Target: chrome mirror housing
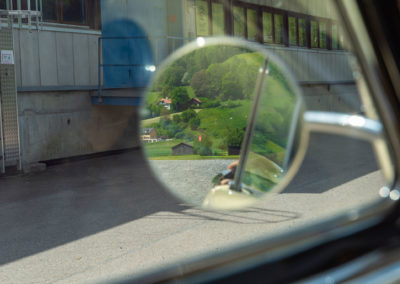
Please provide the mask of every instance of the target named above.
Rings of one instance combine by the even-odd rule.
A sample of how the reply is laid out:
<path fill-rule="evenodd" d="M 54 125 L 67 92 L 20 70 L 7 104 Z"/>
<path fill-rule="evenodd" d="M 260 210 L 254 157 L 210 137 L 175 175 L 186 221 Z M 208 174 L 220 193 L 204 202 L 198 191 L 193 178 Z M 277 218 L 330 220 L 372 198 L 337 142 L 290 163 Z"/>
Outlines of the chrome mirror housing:
<path fill-rule="evenodd" d="M 273 193 L 289 169 L 297 151 L 299 118 L 304 108 L 300 92 L 292 77 L 278 58 L 260 45 L 237 39 L 224 38 L 200 38 L 173 54 L 159 69 L 147 93 L 142 113 L 142 143 L 151 166 L 156 174 L 169 190 L 189 204 L 217 209 L 235 209 L 242 208 L 264 196 Z"/>

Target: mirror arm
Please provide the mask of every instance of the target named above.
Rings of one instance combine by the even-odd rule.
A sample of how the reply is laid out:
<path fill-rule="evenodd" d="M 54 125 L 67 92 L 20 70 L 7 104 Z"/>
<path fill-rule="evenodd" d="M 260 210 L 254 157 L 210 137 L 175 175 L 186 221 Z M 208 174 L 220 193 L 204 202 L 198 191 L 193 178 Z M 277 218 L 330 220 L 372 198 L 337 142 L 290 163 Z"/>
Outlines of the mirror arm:
<path fill-rule="evenodd" d="M 242 189 L 242 180 L 244 172 L 246 162 L 249 154 L 251 142 L 253 135 L 259 105 L 262 94 L 264 87 L 265 80 L 268 74 L 268 66 L 269 60 L 267 57 L 264 62 L 264 66 L 260 70 L 260 75 L 257 81 L 254 96 L 254 100 L 252 106 L 244 137 L 242 144 L 238 166 L 237 166 L 234 178 L 234 181 L 230 183 L 230 189 L 240 192 Z"/>
<path fill-rule="evenodd" d="M 317 111 L 306 111 L 303 116 L 305 125 L 304 125 L 308 130 L 313 131 L 352 136 L 358 138 L 372 142 L 374 142 L 383 138 L 383 125 L 378 121 L 367 118 L 363 116 L 340 113 Z"/>

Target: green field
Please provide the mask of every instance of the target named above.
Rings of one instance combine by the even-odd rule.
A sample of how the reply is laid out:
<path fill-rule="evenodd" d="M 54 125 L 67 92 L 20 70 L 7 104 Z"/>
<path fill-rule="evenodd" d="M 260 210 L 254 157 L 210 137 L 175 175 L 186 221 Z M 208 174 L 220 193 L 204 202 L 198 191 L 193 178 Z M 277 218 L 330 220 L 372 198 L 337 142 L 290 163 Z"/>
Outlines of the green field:
<path fill-rule="evenodd" d="M 202 110 L 198 113 L 201 121 L 200 128 L 207 134 L 211 136 L 216 138 L 220 138 L 226 136 L 228 131 L 235 128 L 242 129 L 246 126 L 249 113 L 250 113 L 251 101 L 247 100 L 237 100 L 231 102 L 236 105 L 233 107 L 227 107 L 223 106 L 215 108 L 207 109 Z"/>
<path fill-rule="evenodd" d="M 146 155 L 152 159 L 163 160 L 161 159 L 170 160 L 188 160 L 211 159 L 236 159 L 239 157 L 236 155 L 228 156 L 226 151 L 221 151 L 215 150 L 213 156 L 188 155 L 182 156 L 172 156 L 172 147 L 184 141 L 179 139 L 175 139 L 172 141 L 165 141 L 152 143 L 148 143 L 144 144 Z"/>
<path fill-rule="evenodd" d="M 190 155 L 181 155 L 179 156 L 166 156 L 154 157 L 150 157 L 150 160 L 201 160 L 220 159 L 227 159 L 238 160 L 240 156 L 236 155 L 226 156 L 210 156 Z"/>
<path fill-rule="evenodd" d="M 157 117 L 146 119 L 141 121 L 142 125 L 142 127 L 150 127 L 154 124 L 159 123 L 161 117 L 159 116 Z M 180 112 L 176 113 L 173 113 L 168 115 L 169 118 L 172 119 L 173 115 L 180 114 L 182 113 Z M 201 111 L 201 109 L 194 109 L 197 113 Z"/>
<path fill-rule="evenodd" d="M 156 129 L 158 137 L 172 139 L 173 141 L 153 143 L 145 146 L 149 157 L 163 157 L 172 156 L 172 147 L 182 142 L 193 144 L 195 152 L 207 156 L 226 157 L 228 146 L 235 146 L 240 145 L 244 135 L 251 109 L 253 94 L 260 68 L 263 64 L 264 58 L 261 54 L 248 52 L 232 48 L 219 49 L 209 48 L 189 55 L 170 66 L 168 70 L 162 74 L 153 89 L 158 91 L 150 92 L 146 98 L 146 105 L 149 111 L 147 119 L 142 120 L 142 127 L 152 127 Z M 296 98 L 290 88 L 284 75 L 275 64 L 270 63 L 268 67 L 270 72 L 265 82 L 262 97 L 259 103 L 254 134 L 252 140 L 251 150 L 269 159 L 279 165 L 283 164 L 286 146 Z M 203 103 L 195 114 L 190 110 L 191 106 L 177 103 L 186 101 L 197 96 Z M 168 112 L 165 108 L 160 109 L 157 102 L 163 97 L 168 97 L 173 100 L 172 109 Z M 197 139 L 200 135 L 202 139 L 200 143 Z M 157 117 L 150 118 L 150 114 Z M 199 156 L 185 158 L 192 159 Z M 184 159 L 181 157 L 172 159 Z M 188 110 L 183 113 L 184 108 Z"/>
<path fill-rule="evenodd" d="M 185 142 L 182 140 L 174 140 L 172 141 L 167 141 L 152 143 L 148 143 L 144 144 L 144 147 L 146 151 L 146 155 L 149 157 L 172 156 L 172 147 L 182 142 Z"/>

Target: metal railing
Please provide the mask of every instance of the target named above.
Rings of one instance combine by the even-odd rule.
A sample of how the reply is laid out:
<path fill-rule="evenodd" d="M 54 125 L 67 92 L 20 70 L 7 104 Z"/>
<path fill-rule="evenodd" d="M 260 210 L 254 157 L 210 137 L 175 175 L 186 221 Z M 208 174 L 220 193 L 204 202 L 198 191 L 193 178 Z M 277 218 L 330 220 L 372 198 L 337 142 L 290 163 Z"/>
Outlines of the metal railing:
<path fill-rule="evenodd" d="M 42 18 L 43 5 L 42 0 L 35 0 L 34 5 L 35 6 L 33 10 L 31 8 L 31 0 L 25 0 L 26 5 L 27 9 L 22 11 L 22 0 L 17 0 L 17 8 L 13 7 L 13 0 L 6 0 L 6 10 L 0 10 L 0 16 L 8 16 L 9 24 L 13 23 L 13 19 L 16 18 L 18 19 L 18 27 L 22 29 L 22 19 L 27 18 L 29 30 L 32 26 L 32 18 L 36 18 L 36 24 L 38 31 L 39 29 L 40 23 L 42 23 L 43 17 Z"/>
<path fill-rule="evenodd" d="M 98 40 L 98 101 L 101 102 L 102 100 L 102 95 L 104 80 L 104 67 L 143 67 L 146 65 L 142 64 L 125 64 L 108 62 L 106 63 L 103 62 L 103 46 L 102 44 L 104 40 L 133 40 L 148 39 L 145 37 L 127 37 L 117 36 L 115 37 L 99 37 Z"/>

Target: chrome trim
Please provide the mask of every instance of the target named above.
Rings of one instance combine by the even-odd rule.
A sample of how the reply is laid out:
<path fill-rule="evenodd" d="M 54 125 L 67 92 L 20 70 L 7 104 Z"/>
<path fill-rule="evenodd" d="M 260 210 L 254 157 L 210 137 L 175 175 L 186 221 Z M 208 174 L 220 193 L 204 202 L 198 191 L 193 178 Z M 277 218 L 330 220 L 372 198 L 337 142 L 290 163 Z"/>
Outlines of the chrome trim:
<path fill-rule="evenodd" d="M 356 277 L 356 278 L 349 281 L 348 283 L 363 283 L 367 284 L 380 283 L 398 283 L 400 279 L 400 261 L 397 261 L 393 263 L 393 264 L 381 267 L 381 268 L 374 270 L 370 267 L 370 271 L 373 270 L 371 273 L 367 274 L 364 276 Z"/>
<path fill-rule="evenodd" d="M 399 124 L 393 123 L 399 119 L 393 110 L 393 106 L 387 97 L 380 75 L 379 65 L 371 39 L 366 27 L 357 2 L 356 1 L 334 0 L 347 31 L 349 41 L 353 47 L 359 63 L 355 71 L 355 75 L 363 74 L 358 77 L 357 83 L 365 111 L 366 115 L 371 118 L 377 119 L 379 112 L 379 118 L 385 126 L 386 139 L 378 140 L 374 145 L 377 158 L 386 178 L 392 183 L 394 183 L 395 176 L 398 172 L 400 158 L 400 154 L 397 145 L 400 145 L 400 137 L 397 125 Z M 377 106 L 377 112 L 372 106 Z M 385 54 L 391 54 L 389 51 Z"/>
<path fill-rule="evenodd" d="M 399 250 L 392 247 L 389 247 L 384 249 L 374 251 L 364 256 L 358 258 L 348 263 L 346 263 L 340 266 L 311 277 L 303 279 L 295 283 L 306 283 L 310 284 L 327 283 L 371 283 L 398 283 L 400 279 L 400 265 Z"/>
<path fill-rule="evenodd" d="M 374 252 L 365 256 L 352 261 L 343 265 L 338 268 L 335 268 L 317 275 L 309 278 L 303 279 L 297 282 L 298 284 L 303 283 L 311 284 L 328 283 L 341 283 L 347 280 L 351 277 L 367 269 L 375 263 L 379 261 L 382 255 L 376 252 Z"/>
<path fill-rule="evenodd" d="M 358 115 L 353 115 L 340 113 L 317 111 L 308 111 L 304 113 L 304 117 L 305 127 L 312 131 L 325 132 L 352 136 L 372 142 L 383 137 L 383 125 L 378 121 L 374 120 Z"/>

